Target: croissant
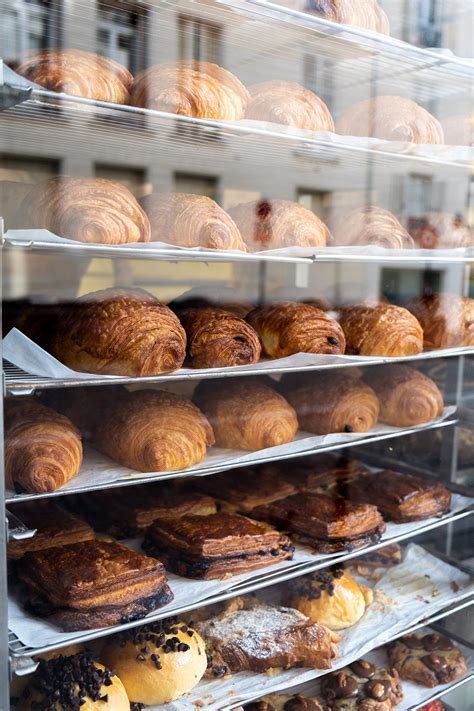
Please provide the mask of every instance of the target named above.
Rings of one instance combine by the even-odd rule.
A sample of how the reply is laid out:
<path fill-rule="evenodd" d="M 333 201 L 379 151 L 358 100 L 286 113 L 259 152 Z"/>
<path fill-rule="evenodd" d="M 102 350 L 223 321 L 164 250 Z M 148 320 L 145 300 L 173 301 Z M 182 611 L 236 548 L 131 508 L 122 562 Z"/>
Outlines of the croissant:
<path fill-rule="evenodd" d="M 72 369 L 82 372 L 113 375 L 148 376 L 175 370 L 181 367 L 185 357 L 186 335 L 176 315 L 166 306 L 157 301 L 152 295 L 141 289 L 117 289 L 100 290 L 81 297 L 68 306 L 64 307 L 62 317 L 55 325 L 55 331 L 51 338 L 51 351 L 59 360 Z"/>
<path fill-rule="evenodd" d="M 230 216 L 213 200 L 205 196 L 180 193 L 156 193 L 146 196 L 141 201 L 141 205 L 150 219 L 152 240 L 185 247 L 202 247 L 210 249 L 235 249 L 246 251 L 245 245 L 241 237 L 239 230 Z"/>
<path fill-rule="evenodd" d="M 397 427 L 413 427 L 431 421 L 442 414 L 444 406 L 442 394 L 434 381 L 419 371 L 407 365 L 392 364 L 368 368 L 364 376 L 364 381 L 371 386 L 378 396 L 380 403 L 380 419 L 387 424 Z"/>
<path fill-rule="evenodd" d="M 410 99 L 397 96 L 377 96 L 354 105 L 344 112 L 337 122 L 336 130 L 340 135 L 367 136 L 388 140 L 405 141 L 420 144 L 444 144 L 443 130 L 438 120 L 427 111 Z"/>
<path fill-rule="evenodd" d="M 217 445 L 226 448 L 256 451 L 290 442 L 294 437 L 298 429 L 298 423 L 295 411 L 283 397 L 264 381 L 254 377 L 250 379 L 221 380 L 217 385 L 210 381 L 201 381 L 196 389 L 193 399 L 208 418 L 214 430 Z"/>
<path fill-rule="evenodd" d="M 425 249 L 450 248 L 468 247 L 474 245 L 474 237 L 471 228 L 468 223 L 464 221 L 462 217 L 451 213 L 437 212 L 427 213 L 420 217 L 409 218 L 409 230 L 417 246 Z"/>
<path fill-rule="evenodd" d="M 254 364 L 260 359 L 261 347 L 257 333 L 241 318 L 228 311 L 210 306 L 205 306 L 196 308 L 186 308 L 177 312 L 182 325 L 186 331 L 187 341 L 187 361 L 190 366 L 196 368 L 212 368 Z"/>
<path fill-rule="evenodd" d="M 305 9 L 309 12 L 331 21 L 345 24 L 385 34 L 390 34 L 390 29 L 388 17 L 382 8 L 376 0 L 311 0 L 305 3 Z"/>
<path fill-rule="evenodd" d="M 307 130 L 318 131 L 334 131 L 334 122 L 327 106 L 315 93 L 298 84 L 286 81 L 269 81 L 250 86 L 250 99 L 245 114 L 246 119 L 272 122 Z"/>
<path fill-rule="evenodd" d="M 129 100 L 129 92 L 133 79 L 131 73 L 122 65 L 112 60 L 96 54 L 75 49 L 46 49 L 32 55 L 18 66 L 16 70 L 19 74 L 49 90 L 66 93 L 71 95 L 121 104 L 127 104 Z"/>
<path fill-rule="evenodd" d="M 334 242 L 336 246 L 357 246 L 374 245 L 387 248 L 398 249 L 411 248 L 415 245 L 409 234 L 393 214 L 387 210 L 372 206 L 357 208 L 344 215 L 338 220 L 333 229 Z"/>
<path fill-rule="evenodd" d="M 312 305 L 295 302 L 283 302 L 278 304 L 261 306 L 256 308 L 247 315 L 246 320 L 257 332 L 261 340 L 265 355 L 272 358 L 283 358 L 299 352 L 330 354 L 343 354 L 345 350 L 345 339 L 343 331 L 338 322 L 331 318 L 323 311 Z"/>
<path fill-rule="evenodd" d="M 440 121 L 444 132 L 446 144 L 451 145 L 474 146 L 474 111 L 470 116 L 464 115 L 455 115 Z"/>
<path fill-rule="evenodd" d="M 301 204 L 286 200 L 258 200 L 253 202 L 240 204 L 230 209 L 229 214 L 235 222 L 247 247 L 251 252 L 290 247 L 308 247 L 315 248 L 324 247 L 331 238 L 330 232 L 326 226 L 316 215 Z"/>
<path fill-rule="evenodd" d="M 81 465 L 83 453 L 80 433 L 68 418 L 45 406 L 34 398 L 21 398 L 5 399 L 5 467 L 6 487 L 21 492 L 40 494 L 53 491 L 63 486 L 77 474 Z"/>
<path fill-rule="evenodd" d="M 351 355 L 372 356 L 403 356 L 414 355 L 423 351 L 423 330 L 420 324 L 407 309 L 389 304 L 366 305 L 362 304 L 346 307 L 341 310 L 339 322 L 344 332 L 346 340 L 346 353 Z"/>
<path fill-rule="evenodd" d="M 446 293 L 428 294 L 419 299 L 410 302 L 407 307 L 418 320 L 423 328 L 424 334 L 424 348 L 428 350 L 468 346 L 474 346 L 474 299 L 466 297 L 460 297 L 454 294 Z"/>
<path fill-rule="evenodd" d="M 131 89 L 130 103 L 137 106 L 194 117 L 233 121 L 242 119 L 249 99 L 249 93 L 242 83 L 230 72 L 215 64 L 202 61 L 180 61 L 156 65 L 138 74 Z"/>

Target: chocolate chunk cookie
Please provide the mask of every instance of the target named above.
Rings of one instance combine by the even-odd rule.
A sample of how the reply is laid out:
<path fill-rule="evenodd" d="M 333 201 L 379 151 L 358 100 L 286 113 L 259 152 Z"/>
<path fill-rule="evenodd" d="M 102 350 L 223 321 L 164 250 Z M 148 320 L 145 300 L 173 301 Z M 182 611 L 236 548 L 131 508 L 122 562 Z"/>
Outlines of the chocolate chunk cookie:
<path fill-rule="evenodd" d="M 447 638 L 438 634 L 431 633 L 429 634 L 416 634 L 408 635 L 388 645 L 388 654 L 392 665 L 398 671 L 401 678 L 411 680 L 430 688 L 453 681 L 463 676 L 467 671 L 465 659 L 461 651 Z"/>
<path fill-rule="evenodd" d="M 295 695 L 272 694 L 264 697 L 260 700 L 249 704 L 245 706 L 245 711 L 328 711 L 328 708 L 323 701 L 315 697 L 308 697 L 297 694 Z"/>
<path fill-rule="evenodd" d="M 328 675 L 322 679 L 321 688 L 323 696 L 333 711 L 389 711 L 402 700 L 403 694 L 397 672 L 390 672 L 385 669 L 379 668 L 365 660 L 359 660 L 339 671 Z"/>

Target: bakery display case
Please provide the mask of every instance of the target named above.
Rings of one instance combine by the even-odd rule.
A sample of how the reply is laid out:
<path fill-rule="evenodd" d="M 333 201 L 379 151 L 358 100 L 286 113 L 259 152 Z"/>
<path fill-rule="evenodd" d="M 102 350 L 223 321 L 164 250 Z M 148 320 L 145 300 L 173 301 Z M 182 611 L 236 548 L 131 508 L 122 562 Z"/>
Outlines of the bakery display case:
<path fill-rule="evenodd" d="M 3 0 L 0 27 L 3 422 L 0 497 L 6 520 L 0 536 L 0 709 L 21 711 L 78 709 L 278 711 L 360 709 L 471 709 L 474 686 L 474 551 L 474 282 L 472 102 L 472 2 L 447 0 L 296 2 L 257 0 L 85 0 Z"/>

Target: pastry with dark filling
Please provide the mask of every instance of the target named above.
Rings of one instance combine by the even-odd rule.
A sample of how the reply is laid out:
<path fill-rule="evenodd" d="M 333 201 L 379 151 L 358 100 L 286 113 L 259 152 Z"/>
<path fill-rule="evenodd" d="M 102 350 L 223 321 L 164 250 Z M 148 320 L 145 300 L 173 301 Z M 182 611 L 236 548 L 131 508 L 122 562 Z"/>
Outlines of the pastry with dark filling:
<path fill-rule="evenodd" d="M 438 634 L 430 633 L 428 634 L 415 634 L 407 635 L 393 642 L 388 645 L 388 655 L 391 663 L 402 679 L 412 680 L 424 686 L 432 688 L 440 684 L 446 684 L 464 676 L 467 671 L 466 663 L 463 653 L 447 638 Z"/>
<path fill-rule="evenodd" d="M 338 457 L 331 455 L 323 455 L 319 457 L 310 458 L 312 462 L 302 461 L 295 465 L 287 463 L 280 476 L 286 481 L 292 482 L 298 490 L 307 493 L 338 493 L 344 490 L 344 486 L 349 482 L 353 481 L 371 472 L 362 463 L 356 460 L 344 457 Z"/>
<path fill-rule="evenodd" d="M 310 697 L 299 694 L 292 695 L 284 694 L 272 694 L 262 698 L 258 701 L 253 702 L 245 706 L 245 711 L 328 711 L 328 707 L 321 699 L 314 696 Z"/>
<path fill-rule="evenodd" d="M 374 551 L 366 553 L 360 557 L 348 561 L 350 566 L 354 565 L 363 568 L 389 568 L 398 565 L 402 560 L 402 550 L 399 544 L 393 543 L 385 546 Z"/>
<path fill-rule="evenodd" d="M 329 674 L 322 679 L 321 687 L 322 695 L 328 703 L 332 711 L 389 711 L 403 700 L 403 693 L 397 671 L 379 668 L 365 660 L 361 659 L 334 673 Z"/>

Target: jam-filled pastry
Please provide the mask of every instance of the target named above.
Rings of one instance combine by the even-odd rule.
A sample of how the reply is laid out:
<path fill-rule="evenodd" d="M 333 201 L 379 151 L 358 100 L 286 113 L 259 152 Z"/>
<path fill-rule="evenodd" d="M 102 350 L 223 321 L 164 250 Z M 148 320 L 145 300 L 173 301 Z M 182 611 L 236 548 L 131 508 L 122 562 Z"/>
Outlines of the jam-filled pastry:
<path fill-rule="evenodd" d="M 429 350 L 451 348 L 474 345 L 474 298 L 462 297 L 455 294 L 442 292 L 426 295 L 409 303 L 407 307 L 419 321 L 423 329 L 424 337 L 424 349 Z"/>
<path fill-rule="evenodd" d="M 398 674 L 395 670 L 387 670 L 376 666 L 365 660 L 361 659 L 336 672 L 324 676 L 321 683 L 321 693 L 330 706 L 331 711 L 389 711 L 403 700 L 403 693 Z"/>
<path fill-rule="evenodd" d="M 470 225 L 459 215 L 443 212 L 424 213 L 421 217 L 413 217 L 408 219 L 408 228 L 417 246 L 424 249 L 447 249 L 467 247 L 474 245 L 474 236 Z"/>
<path fill-rule="evenodd" d="M 418 320 L 407 309 L 393 305 L 381 303 L 374 305 L 360 304 L 343 308 L 340 313 L 339 321 L 345 334 L 347 354 L 361 356 L 402 356 L 415 355 L 423 351 L 423 330 Z"/>
<path fill-rule="evenodd" d="M 363 246 L 370 245 L 383 247 L 391 249 L 406 249 L 413 248 L 414 242 L 411 236 L 392 213 L 385 209 L 373 206 L 356 208 L 343 215 L 335 224 L 332 231 L 335 246 Z"/>
<path fill-rule="evenodd" d="M 290 694 L 270 694 L 257 701 L 245 705 L 245 711 L 328 711 L 328 707 L 323 700 L 315 696 L 308 696 L 300 694 L 288 695 Z"/>
<path fill-rule="evenodd" d="M 388 654 L 390 662 L 397 671 L 402 679 L 411 680 L 424 686 L 432 688 L 440 684 L 446 684 L 464 676 L 467 671 L 466 661 L 462 652 L 447 638 L 434 632 L 427 634 L 411 634 L 394 641 L 388 645 Z"/>
<path fill-rule="evenodd" d="M 314 92 L 296 83 L 278 80 L 273 80 L 254 85 L 249 87 L 250 97 L 245 114 L 245 119 L 257 120 L 281 124 L 295 128 L 316 131 L 334 131 L 334 122 L 327 106 Z"/>

